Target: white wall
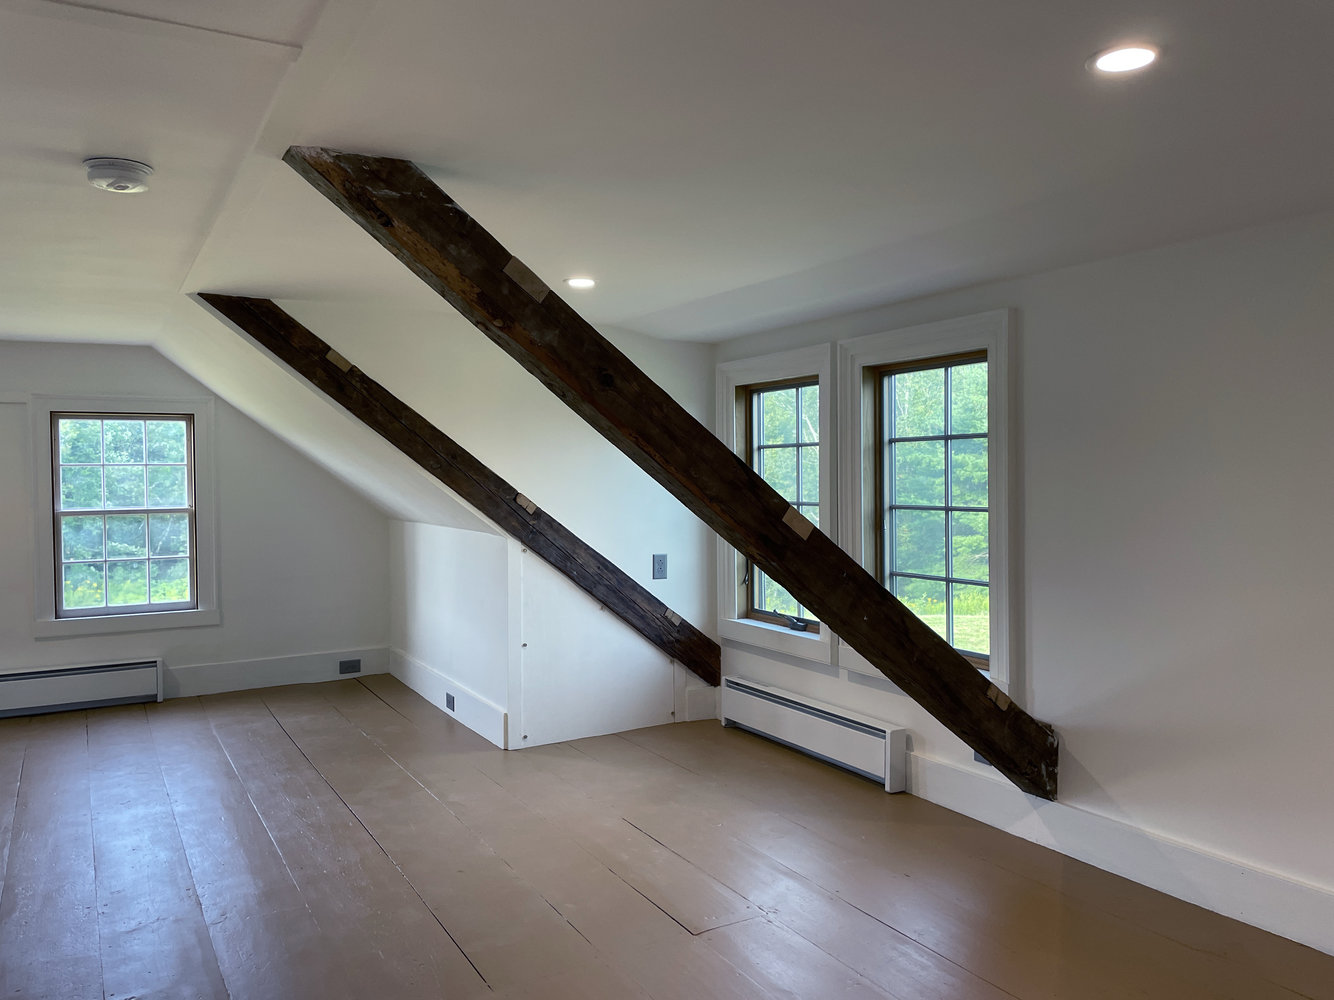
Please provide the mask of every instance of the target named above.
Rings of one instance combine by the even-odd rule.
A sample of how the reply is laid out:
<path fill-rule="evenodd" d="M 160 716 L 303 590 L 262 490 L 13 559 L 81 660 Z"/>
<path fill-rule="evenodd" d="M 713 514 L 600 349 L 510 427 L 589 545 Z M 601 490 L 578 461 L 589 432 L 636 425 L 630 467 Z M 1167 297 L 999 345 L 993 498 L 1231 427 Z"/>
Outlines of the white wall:
<path fill-rule="evenodd" d="M 521 676 L 517 717 L 518 732 L 510 744 L 516 747 L 535 746 L 673 722 L 675 690 L 674 670 L 671 659 L 586 593 L 574 587 L 546 562 L 529 552 L 521 555 L 520 566 L 522 592 L 519 610 Z"/>
<path fill-rule="evenodd" d="M 281 305 L 355 364 L 375 378 L 697 627 L 713 632 L 711 534 L 699 520 L 511 359 L 445 304 L 436 311 L 413 312 L 344 302 L 326 303 L 284 301 Z M 666 343 L 611 330 L 608 337 L 708 427 L 712 418 L 712 351 L 704 345 Z M 664 552 L 670 557 L 667 580 L 651 580 L 651 555 Z"/>
<path fill-rule="evenodd" d="M 0 671 L 160 656 L 168 669 L 168 695 L 337 676 L 337 659 L 360 654 L 365 672 L 387 667 L 388 520 L 378 509 L 221 400 L 216 402 L 213 433 L 217 490 L 220 625 L 73 638 L 33 638 L 33 593 L 34 542 L 33 487 L 28 406 L 16 402 L 0 405 L 0 595 Z M 0 398 L 18 399 L 29 393 L 65 395 L 208 396 L 207 390 L 149 348 L 0 341 Z"/>
<path fill-rule="evenodd" d="M 512 538 L 439 526 L 394 522 L 391 526 L 391 671 L 429 700 L 499 746 L 516 749 L 685 720 L 692 709 L 700 713 L 699 700 L 687 694 L 704 682 L 687 683 L 682 668 L 549 564 Z"/>
<path fill-rule="evenodd" d="M 453 693 L 456 717 L 497 744 L 517 748 L 713 714 L 714 699 L 699 694 L 704 685 L 518 543 L 479 532 L 405 522 L 394 525 L 392 671 L 440 707 Z M 711 534 L 698 519 L 510 358 L 444 304 L 434 312 L 343 303 L 283 302 L 284 308 L 673 609 L 705 632 L 715 632 Z M 712 419 L 712 348 L 656 341 L 613 330 L 607 336 L 708 427 Z M 668 579 L 651 579 L 653 553 L 668 554 Z"/>
<path fill-rule="evenodd" d="M 444 709 L 446 692 L 455 696 L 454 714 L 466 725 L 500 746 L 505 746 L 512 657 L 516 656 L 512 634 L 509 543 L 503 536 L 448 527 L 392 521 L 390 543 L 391 672 Z"/>
<path fill-rule="evenodd" d="M 964 746 L 883 682 L 737 647 L 726 649 L 723 668 L 911 726 L 917 792 L 1119 872 L 1334 952 L 1334 854 L 1327 849 L 1334 812 L 1327 771 L 1334 756 L 1334 678 L 1326 633 L 1334 539 L 1323 510 L 1334 491 L 1334 396 L 1327 387 L 1334 364 L 1334 215 L 1323 215 L 939 296 L 728 342 L 718 349 L 722 361 L 1006 307 L 1017 308 L 1016 480 L 1022 529 L 1014 543 L 1023 585 L 1015 603 L 1021 644 L 1014 691 L 1025 709 L 1056 726 L 1062 741 L 1059 804 L 1047 805 L 999 790 Z"/>
<path fill-rule="evenodd" d="M 403 522 L 394 525 L 392 671 L 440 707 L 454 694 L 456 716 L 496 744 L 520 748 L 711 714 L 712 700 L 698 696 L 700 682 L 516 541 L 453 528 Z M 444 306 L 437 312 L 372 311 L 345 304 L 283 303 L 286 309 L 471 452 L 699 629 L 714 631 L 710 534 L 700 521 L 490 341 Z M 611 340 L 706 425 L 712 418 L 712 350 L 702 345 L 666 343 L 611 330 Z M 651 555 L 667 552 L 668 579 L 651 580 Z M 395 336 L 382 336 L 389 323 Z"/>

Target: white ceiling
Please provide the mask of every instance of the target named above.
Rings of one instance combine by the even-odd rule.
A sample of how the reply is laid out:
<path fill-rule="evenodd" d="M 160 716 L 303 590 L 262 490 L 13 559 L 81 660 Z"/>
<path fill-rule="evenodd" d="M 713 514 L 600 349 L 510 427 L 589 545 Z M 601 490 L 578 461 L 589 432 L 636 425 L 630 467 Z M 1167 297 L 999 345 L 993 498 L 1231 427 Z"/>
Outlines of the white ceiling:
<path fill-rule="evenodd" d="M 354 299 L 384 310 L 441 308 L 417 281 L 278 161 L 287 144 L 314 144 L 411 158 L 549 283 L 583 271 L 601 279 L 595 292 L 565 296 L 593 322 L 665 338 L 709 340 L 1334 207 L 1334 5 L 1324 0 L 1121 0 L 1115 4 L 1056 0 L 671 0 L 107 0 L 94 6 L 44 0 L 0 0 L 0 337 L 149 342 L 198 375 L 226 362 L 183 293 L 208 290 L 326 301 Z M 147 195 L 112 196 L 85 186 L 79 161 L 92 154 L 146 159 L 157 171 Z M 1123 40 L 1149 40 L 1163 48 L 1159 65 L 1133 78 L 1096 78 L 1083 65 L 1092 53 Z"/>
<path fill-rule="evenodd" d="M 572 299 L 591 320 L 658 336 L 705 340 L 1334 206 L 1334 5 L 1317 0 L 1162 0 L 1072 4 L 1065 0 L 751 0 L 626 3 L 621 0 L 329 0 L 112 0 L 98 9 L 46 0 L 0 2 L 0 209 L 0 334 L 156 340 L 171 299 L 201 288 L 298 298 L 384 300 L 387 310 L 426 301 L 414 280 L 277 161 L 288 143 L 314 143 L 412 158 L 549 282 L 585 270 L 601 278 L 598 290 Z M 115 198 L 80 185 L 81 157 L 119 154 L 151 161 L 158 171 L 148 196 Z M 1149 39 L 1164 49 L 1159 66 L 1133 78 L 1096 78 L 1083 68 L 1089 54 L 1123 39 Z"/>

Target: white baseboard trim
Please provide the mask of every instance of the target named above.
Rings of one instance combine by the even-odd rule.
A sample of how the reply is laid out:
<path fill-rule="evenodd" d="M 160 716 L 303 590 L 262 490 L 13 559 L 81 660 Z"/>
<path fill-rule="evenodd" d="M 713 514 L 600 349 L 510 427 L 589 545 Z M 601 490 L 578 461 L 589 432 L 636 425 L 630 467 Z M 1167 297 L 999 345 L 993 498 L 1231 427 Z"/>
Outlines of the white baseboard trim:
<path fill-rule="evenodd" d="M 1076 859 L 1195 904 L 1334 955 L 1334 890 L 1297 880 L 1144 831 L 1129 824 L 1059 802 L 1045 802 L 1026 795 L 1000 777 L 979 773 L 951 763 L 912 754 L 910 760 L 909 792 L 937 804 Z"/>
<path fill-rule="evenodd" d="M 260 659 L 164 667 L 164 696 L 168 698 L 197 696 L 288 684 L 312 683 L 386 672 L 388 668 L 389 652 L 386 646 L 310 653 Z M 360 674 L 339 675 L 340 660 L 361 659 Z"/>
<path fill-rule="evenodd" d="M 504 709 L 483 698 L 437 669 L 394 647 L 389 652 L 389 673 L 427 700 L 471 730 L 503 749 L 508 749 L 507 740 L 508 716 Z M 451 693 L 454 698 L 454 709 L 447 708 L 447 697 Z"/>

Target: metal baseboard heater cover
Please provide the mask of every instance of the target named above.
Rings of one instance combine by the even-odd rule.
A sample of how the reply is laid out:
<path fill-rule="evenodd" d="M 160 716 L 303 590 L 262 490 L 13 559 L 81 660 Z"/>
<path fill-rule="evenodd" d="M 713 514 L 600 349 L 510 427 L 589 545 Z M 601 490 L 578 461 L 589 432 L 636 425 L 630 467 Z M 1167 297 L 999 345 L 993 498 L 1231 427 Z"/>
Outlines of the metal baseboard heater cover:
<path fill-rule="evenodd" d="M 736 726 L 792 747 L 814 757 L 883 783 L 888 792 L 905 792 L 907 781 L 907 730 L 781 689 L 742 678 L 728 677 L 723 680 L 721 696 L 722 724 Z"/>
<path fill-rule="evenodd" d="M 127 662 L 57 668 L 44 668 L 0 674 L 0 718 L 126 704 L 161 701 L 163 696 L 161 660 L 144 660 Z"/>

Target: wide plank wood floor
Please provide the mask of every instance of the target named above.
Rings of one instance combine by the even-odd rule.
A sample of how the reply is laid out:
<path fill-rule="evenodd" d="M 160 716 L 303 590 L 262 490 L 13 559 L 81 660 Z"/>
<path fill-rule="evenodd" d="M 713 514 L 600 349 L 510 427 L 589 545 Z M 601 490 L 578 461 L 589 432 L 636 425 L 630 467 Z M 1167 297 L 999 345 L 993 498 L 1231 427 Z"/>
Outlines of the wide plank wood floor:
<path fill-rule="evenodd" d="M 1146 998 L 1334 998 L 1334 959 L 1146 889 L 911 797 L 887 795 L 873 784 L 716 722 L 667 726 L 516 752 L 498 751 L 386 675 L 352 680 L 0 722 L 0 998 L 198 998 L 532 998 L 536 1000 L 859 998 L 954 1000 Z"/>

